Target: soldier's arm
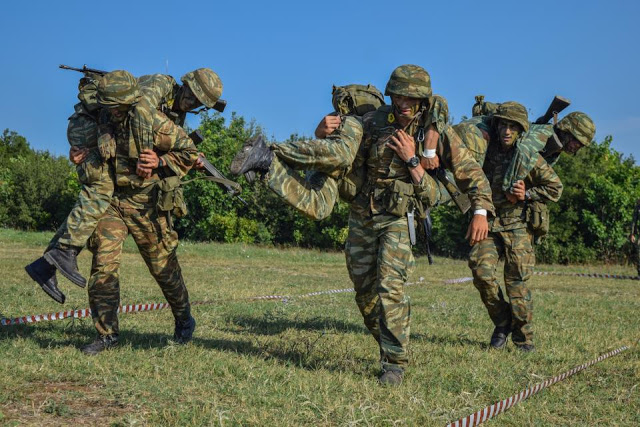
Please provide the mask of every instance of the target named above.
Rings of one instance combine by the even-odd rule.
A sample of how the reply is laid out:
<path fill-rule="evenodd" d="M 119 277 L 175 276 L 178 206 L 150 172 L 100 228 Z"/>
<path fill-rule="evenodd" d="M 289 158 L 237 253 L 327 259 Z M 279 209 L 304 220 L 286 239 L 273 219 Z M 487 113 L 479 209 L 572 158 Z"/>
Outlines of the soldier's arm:
<path fill-rule="evenodd" d="M 151 105 L 155 108 L 158 108 L 163 99 L 172 99 L 174 86 L 178 84 L 172 76 L 160 74 L 142 75 L 138 80 L 138 81 L 142 96 L 146 98 L 150 105 Z"/>
<path fill-rule="evenodd" d="M 485 210 L 488 212 L 494 212 L 490 185 L 480 165 L 469 150 L 465 148 L 459 136 L 452 127 L 447 126 L 444 132 L 443 145 L 446 145 L 444 152 L 449 154 L 445 156 L 445 165 L 453 174 L 457 185 L 461 191 L 468 195 L 474 212 L 480 210 Z"/>
<path fill-rule="evenodd" d="M 547 162 L 540 155 L 535 166 L 531 172 L 528 180 L 532 186 L 526 190 L 525 197 L 526 200 L 535 201 L 547 201 L 556 202 L 560 199 L 563 189 L 563 185 L 560 179 L 551 166 L 546 163 Z"/>
<path fill-rule="evenodd" d="M 160 112 L 156 111 L 154 115 L 153 129 L 154 145 L 154 149 L 158 152 L 161 163 L 160 167 L 168 169 L 172 175 L 185 176 L 195 163 L 198 157 L 198 150 L 193 142 L 182 128 L 175 124 Z"/>

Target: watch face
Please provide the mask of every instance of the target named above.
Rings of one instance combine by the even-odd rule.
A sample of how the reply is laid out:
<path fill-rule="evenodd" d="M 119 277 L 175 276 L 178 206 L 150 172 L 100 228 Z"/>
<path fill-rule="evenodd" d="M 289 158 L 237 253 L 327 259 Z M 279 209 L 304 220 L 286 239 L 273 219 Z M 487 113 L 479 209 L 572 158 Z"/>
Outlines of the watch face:
<path fill-rule="evenodd" d="M 413 168 L 417 167 L 419 163 L 419 158 L 416 156 L 414 156 L 408 160 L 407 163 L 408 167 Z"/>

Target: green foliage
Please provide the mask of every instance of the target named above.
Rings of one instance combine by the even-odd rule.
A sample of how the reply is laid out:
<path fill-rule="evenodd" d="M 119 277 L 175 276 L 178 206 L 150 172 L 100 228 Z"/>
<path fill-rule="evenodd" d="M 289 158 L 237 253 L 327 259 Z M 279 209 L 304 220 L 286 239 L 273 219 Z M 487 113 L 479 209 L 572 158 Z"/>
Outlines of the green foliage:
<path fill-rule="evenodd" d="M 65 219 L 75 200 L 79 187 L 75 170 L 65 157 L 52 156 L 49 152 L 33 151 L 24 138 L 16 133 L 5 130 L 0 140 L 0 226 L 34 230 L 55 229 Z"/>

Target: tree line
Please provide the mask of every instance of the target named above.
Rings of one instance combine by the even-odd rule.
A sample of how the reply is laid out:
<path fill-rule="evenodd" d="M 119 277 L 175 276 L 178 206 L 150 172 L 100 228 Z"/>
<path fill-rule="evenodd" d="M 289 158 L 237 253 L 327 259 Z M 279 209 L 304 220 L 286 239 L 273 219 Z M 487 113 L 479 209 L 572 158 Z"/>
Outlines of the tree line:
<path fill-rule="evenodd" d="M 549 234 L 544 242 L 536 247 L 537 262 L 569 264 L 599 262 L 625 263 L 633 250 L 627 240 L 635 202 L 640 196 L 640 169 L 631 156 L 625 156 L 611 147 L 611 136 L 581 150 L 574 156 L 563 154 L 555 167 L 564 184 L 564 192 L 559 203 L 550 205 L 551 226 Z M 215 184 L 202 180 L 193 181 L 183 188 L 189 212 L 187 216 L 176 220 L 175 226 L 182 238 L 198 241 L 237 242 L 298 246 L 331 250 L 341 249 L 346 238 L 349 209 L 347 204 L 341 202 L 337 204 L 332 215 L 323 221 L 313 221 L 299 214 L 260 184 L 250 185 L 240 176 L 243 192 L 239 195 L 247 204 L 229 195 Z M 23 136 L 7 129 L 0 136 L 0 226 L 24 230 L 55 230 L 66 217 L 74 202 L 80 187 L 74 167 L 65 156 L 55 156 L 46 151 L 33 150 Z M 218 113 L 203 113 L 200 128 L 204 140 L 198 147 L 219 170 L 228 171 L 232 158 L 243 142 L 261 130 L 258 125 L 234 114 L 228 122 Z M 431 250 L 438 255 L 465 258 L 469 248 L 464 238 L 469 218 L 459 212 L 455 206 L 442 206 L 431 211 L 434 225 Z M 415 248 L 417 253 L 424 253 L 424 236 Z M 302 139 L 297 135 L 291 135 L 290 140 Z"/>

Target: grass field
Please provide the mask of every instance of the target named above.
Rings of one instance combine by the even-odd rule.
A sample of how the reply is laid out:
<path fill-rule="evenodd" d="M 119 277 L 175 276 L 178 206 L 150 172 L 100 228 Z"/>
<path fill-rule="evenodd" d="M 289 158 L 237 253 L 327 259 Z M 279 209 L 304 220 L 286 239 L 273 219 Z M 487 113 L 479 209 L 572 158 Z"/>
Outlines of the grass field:
<path fill-rule="evenodd" d="M 498 425 L 640 425 L 640 352 L 636 344 L 640 336 L 640 281 L 566 277 L 532 277 L 536 353 L 520 354 L 511 343 L 501 351 L 488 351 L 487 342 L 493 328 L 473 284 L 444 285 L 443 280 L 471 275 L 464 261 L 437 258 L 432 267 L 422 258 L 410 281 L 425 280 L 406 289 L 412 300 L 411 364 L 402 386 L 394 389 L 377 385 L 377 346 L 365 329 L 351 293 L 294 298 L 310 291 L 351 288 L 342 254 L 292 249 L 259 248 L 254 246 L 182 243 L 178 253 L 192 301 L 212 302 L 192 308 L 198 324 L 193 341 L 184 347 L 170 342 L 173 326 L 170 310 L 120 315 L 121 347 L 94 357 L 83 356 L 77 349 L 96 336 L 90 319 L 44 322 L 32 325 L 0 327 L 0 425 L 444 425 L 621 346 L 630 345 L 631 349 L 596 365 L 536 395 L 489 422 Z M 0 317 L 14 317 L 88 307 L 86 292 L 59 276 L 60 286 L 67 296 L 65 307 L 54 302 L 24 273 L 23 266 L 41 254 L 51 234 L 0 230 L 0 263 L 2 271 Z M 122 304 L 165 302 L 131 241 L 127 243 L 121 266 Z M 539 271 L 633 273 L 633 268 L 617 266 L 565 267 L 544 265 Z M 241 298 L 271 294 L 293 296 L 287 301 L 248 301 Z M 80 270 L 88 275 L 91 255 L 84 251 L 80 257 Z"/>

